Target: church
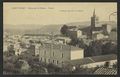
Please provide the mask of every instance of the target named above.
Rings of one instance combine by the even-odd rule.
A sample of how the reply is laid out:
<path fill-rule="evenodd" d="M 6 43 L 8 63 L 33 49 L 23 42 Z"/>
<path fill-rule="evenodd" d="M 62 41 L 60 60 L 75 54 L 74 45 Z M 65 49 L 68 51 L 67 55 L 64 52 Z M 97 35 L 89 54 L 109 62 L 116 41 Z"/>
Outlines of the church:
<path fill-rule="evenodd" d="M 108 38 L 109 35 L 111 31 L 111 25 L 109 25 L 105 23 L 101 24 L 100 22 L 99 24 L 99 18 L 100 17 L 96 16 L 95 10 L 94 8 L 93 15 L 91 18 L 91 23 L 89 27 L 85 28 L 82 29 L 83 34 L 87 35 L 85 34 L 87 34 L 88 38 L 89 38 L 93 40 L 100 40 L 98 39 Z"/>

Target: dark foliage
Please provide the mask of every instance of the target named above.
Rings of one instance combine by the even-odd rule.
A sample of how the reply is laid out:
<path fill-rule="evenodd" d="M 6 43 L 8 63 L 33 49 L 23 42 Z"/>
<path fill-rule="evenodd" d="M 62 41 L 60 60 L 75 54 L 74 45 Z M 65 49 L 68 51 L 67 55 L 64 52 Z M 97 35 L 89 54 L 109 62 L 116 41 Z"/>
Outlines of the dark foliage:
<path fill-rule="evenodd" d="M 117 45 L 111 42 L 109 42 L 105 44 L 102 46 L 102 54 L 111 54 L 109 53 L 117 54 Z"/>
<path fill-rule="evenodd" d="M 62 35 L 63 33 L 63 35 L 67 36 L 67 32 L 68 26 L 67 25 L 63 25 L 63 28 L 62 26 L 60 31 Z"/>

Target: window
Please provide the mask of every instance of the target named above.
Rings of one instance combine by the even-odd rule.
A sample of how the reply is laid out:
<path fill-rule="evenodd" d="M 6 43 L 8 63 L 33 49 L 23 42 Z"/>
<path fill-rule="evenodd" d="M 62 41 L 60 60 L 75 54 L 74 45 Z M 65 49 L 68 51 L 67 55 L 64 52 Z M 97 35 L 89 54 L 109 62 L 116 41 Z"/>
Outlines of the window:
<path fill-rule="evenodd" d="M 53 62 L 54 64 L 54 59 Z"/>
<path fill-rule="evenodd" d="M 63 57 L 63 52 L 62 54 L 62 59 Z"/>
<path fill-rule="evenodd" d="M 57 59 L 57 63 L 58 65 L 58 61 Z"/>

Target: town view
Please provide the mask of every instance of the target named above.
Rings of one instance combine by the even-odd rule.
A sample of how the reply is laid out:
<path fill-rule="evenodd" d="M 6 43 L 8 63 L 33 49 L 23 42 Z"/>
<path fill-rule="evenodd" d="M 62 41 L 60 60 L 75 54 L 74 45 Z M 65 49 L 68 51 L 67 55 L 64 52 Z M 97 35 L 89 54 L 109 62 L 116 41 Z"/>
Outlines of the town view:
<path fill-rule="evenodd" d="M 4 16 L 4 25 L 9 25 L 8 27 L 4 27 L 3 44 L 3 74 L 6 75 L 20 75 L 27 74 L 31 75 L 52 74 L 78 74 L 83 75 L 81 74 L 104 75 L 117 75 L 117 11 L 115 7 L 118 4 L 112 3 L 107 7 L 107 3 L 102 6 L 101 5 L 102 10 L 99 10 L 98 6 L 103 4 L 102 3 L 98 5 L 92 4 L 85 4 L 89 6 L 83 6 L 84 4 L 76 4 L 74 3 L 72 7 L 82 8 L 91 7 L 91 9 L 85 13 L 80 10 L 70 10 L 65 11 L 61 10 L 59 11 L 61 16 L 56 11 L 50 13 L 46 12 L 46 10 L 43 11 L 43 9 L 39 8 L 40 12 L 36 14 L 40 14 L 39 15 L 34 17 L 30 17 L 36 10 L 32 13 L 27 9 L 27 10 L 20 12 L 24 9 L 14 9 L 12 8 L 13 11 L 8 13 L 5 11 L 8 11 L 7 3 L 4 3 L 4 12 L 6 12 Z M 56 23 L 57 21 L 58 20 L 60 21 L 58 22 L 67 21 L 71 21 L 67 23 L 58 24 L 56 25 L 48 24 L 39 28 L 39 25 L 35 26 L 30 23 L 36 23 L 38 20 L 38 23 L 46 22 L 50 23 L 51 21 Z M 73 17 L 75 16 L 75 12 L 77 17 L 81 20 L 85 18 L 89 21 L 79 21 L 76 17 L 76 22 L 71 22 Z M 38 16 L 44 13 L 51 15 L 50 19 L 46 17 L 45 18 L 41 18 Z M 11 24 L 7 22 L 12 22 L 17 24 L 19 25 L 12 28 L 11 29 Z M 62 5 L 64 5 L 64 7 L 69 7 L 69 9 L 71 4 L 67 3 Z M 29 15 L 28 19 L 24 19 L 23 15 L 26 15 L 26 18 L 28 14 Z M 49 3 L 46 3 L 46 7 L 47 6 L 51 7 L 53 5 L 49 5 Z M 25 25 L 29 19 L 30 20 L 29 25 Z M 50 8 L 48 12 L 56 8 Z M 60 17 L 55 19 L 54 15 L 58 16 Z M 21 23 L 23 25 L 22 27 L 17 23 Z M 68 20 L 64 19 L 67 18 L 67 14 L 69 16 Z M 13 13 L 12 12 L 16 13 L 16 14 L 9 16 Z M 45 3 L 41 4 L 37 3 L 40 5 L 44 5 Z M 107 8 L 111 6 L 115 8 Z M 64 13 L 66 16 L 63 16 L 63 20 L 62 17 Z M 58 5 L 52 4 L 56 7 Z M 86 12 L 87 9 L 82 10 Z M 103 10 L 105 12 L 100 12 Z M 7 18 L 7 16 L 12 18 Z M 104 18 L 108 20 L 103 20 Z M 107 16 L 104 14 L 108 14 Z M 11 6 L 14 5 L 13 3 Z M 83 16 L 80 15 L 83 14 Z M 37 19 L 40 18 L 40 20 Z M 62 4 L 57 4 L 60 5 Z M 18 20 L 15 19 L 17 18 Z"/>

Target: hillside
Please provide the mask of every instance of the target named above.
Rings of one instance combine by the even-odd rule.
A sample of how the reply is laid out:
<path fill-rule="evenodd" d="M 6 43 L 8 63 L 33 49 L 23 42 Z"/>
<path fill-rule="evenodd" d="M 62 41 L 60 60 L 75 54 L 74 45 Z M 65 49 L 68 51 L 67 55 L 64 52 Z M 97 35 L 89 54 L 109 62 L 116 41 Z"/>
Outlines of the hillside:
<path fill-rule="evenodd" d="M 7 28 L 9 27 L 3 29 L 6 30 L 4 31 L 14 34 L 25 34 L 23 33 L 31 34 L 35 34 L 33 33 L 38 34 L 44 34 L 51 33 L 51 32 L 55 34 L 60 34 L 60 29 L 63 25 L 64 24 L 59 24 L 57 25 L 43 25 L 45 26 L 41 25 L 43 26 L 39 25 L 26 25 L 23 27 L 18 27 L 20 28 L 15 27 L 11 28 L 12 27 Z M 72 26 L 78 26 L 80 28 L 84 28 L 90 26 L 90 22 L 88 21 L 84 22 L 78 22 L 68 23 L 65 25 Z M 111 21 L 112 22 L 106 21 L 101 21 L 103 22 L 99 22 L 99 24 L 103 24 L 106 23 L 111 25 L 113 29 L 114 28 L 117 28 L 116 24 L 117 25 L 115 22 Z"/>

